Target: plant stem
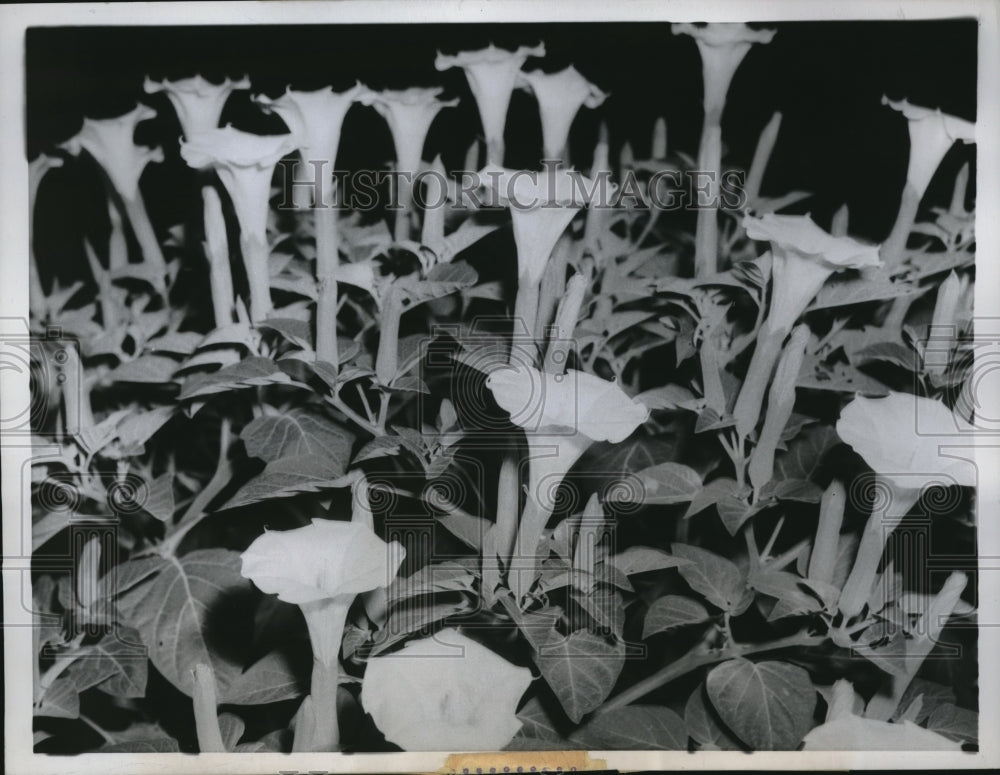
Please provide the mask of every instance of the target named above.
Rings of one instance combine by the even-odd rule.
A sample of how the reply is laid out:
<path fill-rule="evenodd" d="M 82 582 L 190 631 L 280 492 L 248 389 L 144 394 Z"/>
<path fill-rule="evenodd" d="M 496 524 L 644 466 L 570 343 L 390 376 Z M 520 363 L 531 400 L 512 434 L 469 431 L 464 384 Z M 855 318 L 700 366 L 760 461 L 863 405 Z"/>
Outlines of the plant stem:
<path fill-rule="evenodd" d="M 315 216 L 316 248 L 316 268 L 318 288 L 316 327 L 316 359 L 330 363 L 339 370 L 339 357 L 337 341 L 337 300 L 338 293 L 336 273 L 339 262 L 339 236 L 337 224 L 337 210 L 332 207 L 324 207 L 320 201 L 314 210 Z"/>
<path fill-rule="evenodd" d="M 698 161 L 698 170 L 709 175 L 707 190 L 708 201 L 702 205 L 696 202 L 698 209 L 696 229 L 695 258 L 695 277 L 700 278 L 708 277 L 717 271 L 718 236 L 718 203 L 720 187 L 721 165 L 721 129 L 718 116 L 707 113 L 702 131 Z"/>
<path fill-rule="evenodd" d="M 399 328 L 403 311 L 402 300 L 391 285 L 387 292 L 380 316 L 380 335 L 376 360 L 376 377 L 381 385 L 388 386 L 397 375 L 398 367 L 398 350 Z"/>
<path fill-rule="evenodd" d="M 896 220 L 890 233 L 881 248 L 880 255 L 884 263 L 890 267 L 897 264 L 902 260 L 908 238 L 916 219 L 921 196 L 908 181 L 903 188 L 900 206 Z"/>
<path fill-rule="evenodd" d="M 505 153 L 505 143 L 503 137 L 486 137 L 486 158 L 487 164 L 494 164 L 502 167 Z M 477 165 L 471 169 L 478 169 Z"/>
<path fill-rule="evenodd" d="M 604 714 L 626 706 L 680 677 L 702 667 L 731 659 L 765 652 L 797 647 L 807 647 L 820 645 L 827 640 L 827 635 L 812 635 L 805 632 L 801 632 L 793 635 L 759 644 L 732 644 L 721 650 L 692 652 L 675 661 L 612 698 L 596 710 L 592 717 Z"/>
<path fill-rule="evenodd" d="M 394 239 L 397 243 L 409 240 L 411 236 L 411 214 L 413 207 L 412 180 L 403 175 L 399 175 L 398 193 L 400 209 L 396 210 L 396 218 L 394 224 Z"/>
<path fill-rule="evenodd" d="M 270 293 L 270 283 L 268 262 L 269 258 L 269 249 L 266 241 L 257 236 L 242 234 L 240 240 L 244 265 L 249 287 L 251 320 L 255 323 L 265 320 L 272 310 L 272 303 Z"/>
<path fill-rule="evenodd" d="M 147 210 L 140 193 L 133 199 L 123 198 L 125 213 L 131 225 L 137 241 L 142 252 L 144 261 L 155 271 L 158 278 L 157 291 L 165 291 L 166 263 L 154 229 L 149 218 Z"/>
<path fill-rule="evenodd" d="M 536 359 L 536 355 L 533 334 L 537 317 L 539 297 L 539 284 L 528 282 L 522 278 L 519 283 L 515 300 L 512 334 L 513 339 L 509 358 L 509 362 L 513 364 L 518 359 L 533 365 Z M 530 342 L 524 340 L 530 338 Z"/>
<path fill-rule="evenodd" d="M 211 667 L 204 663 L 198 663 L 192 671 L 194 679 L 193 706 L 199 749 L 200 753 L 222 753 L 226 751 L 218 722 L 216 685 L 214 673 Z"/>

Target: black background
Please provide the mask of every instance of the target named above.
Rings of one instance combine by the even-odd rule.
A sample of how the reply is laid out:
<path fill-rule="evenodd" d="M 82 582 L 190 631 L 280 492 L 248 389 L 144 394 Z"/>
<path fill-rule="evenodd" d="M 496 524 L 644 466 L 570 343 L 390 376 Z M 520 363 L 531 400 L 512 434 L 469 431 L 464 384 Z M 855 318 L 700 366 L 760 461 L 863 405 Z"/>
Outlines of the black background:
<path fill-rule="evenodd" d="M 613 161 L 625 140 L 631 143 L 638 159 L 648 156 L 652 126 L 659 115 L 667 118 L 670 149 L 696 155 L 702 115 L 700 58 L 692 38 L 672 35 L 669 23 L 610 23 L 34 28 L 27 31 L 27 145 L 29 158 L 76 134 L 84 117 L 109 117 L 128 111 L 139 99 L 160 109 L 158 117 L 139 126 L 138 141 L 165 146 L 166 164 L 150 165 L 142 182 L 154 222 L 160 230 L 189 216 L 185 183 L 192 173 L 177 155 L 178 124 L 165 94 L 145 95 L 142 78 L 184 77 L 199 73 L 211 79 L 250 74 L 252 92 L 236 92 L 229 102 L 222 120 L 251 131 L 285 132 L 280 118 L 262 115 L 250 100 L 250 93 L 279 94 L 287 84 L 303 90 L 331 85 L 338 91 L 359 80 L 374 88 L 443 84 L 447 96 L 463 96 L 460 107 L 443 111 L 433 125 L 424 158 L 442 154 L 448 169 L 460 168 L 470 141 L 481 132 L 475 104 L 460 68 L 438 73 L 433 65 L 436 50 L 452 53 L 493 43 L 508 47 L 545 41 L 548 57 L 528 60 L 527 68 L 559 69 L 571 63 L 612 96 L 598 110 L 582 109 L 571 136 L 571 159 L 579 168 L 588 169 L 600 120 L 609 124 Z M 977 25 L 972 19 L 890 22 L 802 22 L 759 25 L 779 30 L 770 45 L 754 45 L 733 80 L 723 121 L 727 165 L 748 166 L 760 131 L 776 109 L 784 113 L 779 139 L 762 187 L 765 195 L 776 196 L 798 188 L 815 194 L 791 211 L 808 212 L 824 227 L 843 202 L 851 208 L 851 234 L 879 242 L 886 237 L 893 221 L 905 175 L 908 147 L 906 119 L 880 103 L 881 97 L 902 98 L 972 120 L 976 103 Z M 60 229 L 36 231 L 36 251 L 44 264 L 47 256 L 81 255 L 81 236 L 93 230 L 104 199 L 69 191 L 62 195 L 49 192 L 49 212 L 59 212 Z M 358 105 L 351 110 L 344 124 L 339 168 L 381 168 L 393 155 L 389 130 L 373 109 Z M 516 91 L 507 122 L 508 167 L 537 167 L 541 138 L 537 107 L 531 94 Z M 975 154 L 972 146 L 956 146 L 947 159 L 924 204 L 947 201 L 957 167 Z M 52 177 L 73 177 L 67 170 L 57 170 Z"/>

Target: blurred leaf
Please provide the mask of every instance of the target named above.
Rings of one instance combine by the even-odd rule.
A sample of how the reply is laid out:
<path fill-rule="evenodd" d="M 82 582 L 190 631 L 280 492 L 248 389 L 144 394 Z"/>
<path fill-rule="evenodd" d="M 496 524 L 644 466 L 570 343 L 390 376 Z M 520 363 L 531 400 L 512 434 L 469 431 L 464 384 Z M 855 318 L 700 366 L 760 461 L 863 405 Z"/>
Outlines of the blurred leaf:
<path fill-rule="evenodd" d="M 692 589 L 702 595 L 715 606 L 735 614 L 746 609 L 752 599 L 748 599 L 749 592 L 746 578 L 736 565 L 724 557 L 699 547 L 675 543 L 671 548 L 675 555 L 690 562 L 679 567 L 678 571 Z"/>
<path fill-rule="evenodd" d="M 120 743 L 107 744 L 97 749 L 96 753 L 134 753 L 138 754 L 151 753 L 180 753 L 180 748 L 178 742 L 172 738 L 165 737 L 146 740 L 133 740 Z"/>
<path fill-rule="evenodd" d="M 430 300 L 446 296 L 465 288 L 475 285 L 478 279 L 476 271 L 465 262 L 438 264 L 432 268 L 423 281 L 414 274 L 397 280 L 397 288 L 411 303 L 411 307 Z"/>
<path fill-rule="evenodd" d="M 165 384 L 170 382 L 174 373 L 178 368 L 178 362 L 172 358 L 160 355 L 144 354 L 133 360 L 123 363 L 109 373 L 105 379 L 114 382 L 124 382 L 146 384 Z"/>
<path fill-rule="evenodd" d="M 145 350 L 149 352 L 166 352 L 181 355 L 191 355 L 203 339 L 204 335 L 200 333 L 191 331 L 187 332 L 180 332 L 174 331 L 147 342 Z"/>
<path fill-rule="evenodd" d="M 942 705 L 955 705 L 956 697 L 953 687 L 929 681 L 916 676 L 908 685 L 901 698 L 896 712 L 890 720 L 897 720 L 902 712 L 918 697 L 922 699 L 920 711 L 914 721 L 916 723 L 921 723 L 929 717 L 933 710 Z"/>
<path fill-rule="evenodd" d="M 79 691 L 71 677 L 62 675 L 49 686 L 43 695 L 41 701 L 34 711 L 34 716 L 74 719 L 78 718 L 80 712 Z"/>
<path fill-rule="evenodd" d="M 958 741 L 972 743 L 978 743 L 979 735 L 979 716 L 977 712 L 956 706 L 952 704 L 940 704 L 931 712 L 926 725 L 928 729 Z"/>
<path fill-rule="evenodd" d="M 601 714 L 571 734 L 574 741 L 582 743 L 590 750 L 686 750 L 688 736 L 684 722 L 675 712 L 665 707 L 632 705 Z"/>
<path fill-rule="evenodd" d="M 868 345 L 855 352 L 851 356 L 851 361 L 856 364 L 863 364 L 874 360 L 889 362 L 911 371 L 916 371 L 919 366 L 917 354 L 911 348 L 897 342 L 885 341 Z"/>
<path fill-rule="evenodd" d="M 290 379 L 275 362 L 267 358 L 253 356 L 209 374 L 201 374 L 191 377 L 184 383 L 179 398 L 185 400 L 195 397 L 213 395 L 225 392 L 272 384 L 289 383 Z"/>
<path fill-rule="evenodd" d="M 265 500 L 292 496 L 304 493 L 315 493 L 325 489 L 349 486 L 351 482 L 344 476 L 344 469 L 347 461 L 312 454 L 281 458 L 268 463 L 262 472 L 245 483 L 219 510 L 237 508 Z"/>
<path fill-rule="evenodd" d="M 767 617 L 768 621 L 774 621 L 784 617 L 823 610 L 823 603 L 807 590 L 803 585 L 803 580 L 790 572 L 766 570 L 751 575 L 749 582 L 751 587 L 763 594 L 776 599 L 777 603 L 773 607 Z"/>
<path fill-rule="evenodd" d="M 233 751 L 241 738 L 245 730 L 245 722 L 238 716 L 229 712 L 218 714 L 218 722 L 225 749 L 228 751 Z"/>
<path fill-rule="evenodd" d="M 166 472 L 149 483 L 147 497 L 142 506 L 145 511 L 160 521 L 165 522 L 173 516 L 175 505 L 173 490 L 173 474 Z"/>
<path fill-rule="evenodd" d="M 353 435 L 329 419 L 303 408 L 297 408 L 279 415 L 267 415 L 256 418 L 246 425 L 240 433 L 248 454 L 270 463 L 282 458 L 311 455 L 318 456 L 339 464 L 334 468 L 342 473 L 348 464 L 353 440 Z"/>
<path fill-rule="evenodd" d="M 697 601 L 683 596 L 673 595 L 666 595 L 654 601 L 647 613 L 645 618 L 642 636 L 644 640 L 653 635 L 678 627 L 697 624 L 707 621 L 711 618 L 707 610 Z"/>
<path fill-rule="evenodd" d="M 783 662 L 769 661 L 756 663 L 740 658 L 724 662 L 711 670 L 706 679 L 707 693 L 723 722 L 754 750 L 794 750 L 813 725 L 813 714 L 816 703 L 816 691 L 808 674 L 803 668 Z"/>

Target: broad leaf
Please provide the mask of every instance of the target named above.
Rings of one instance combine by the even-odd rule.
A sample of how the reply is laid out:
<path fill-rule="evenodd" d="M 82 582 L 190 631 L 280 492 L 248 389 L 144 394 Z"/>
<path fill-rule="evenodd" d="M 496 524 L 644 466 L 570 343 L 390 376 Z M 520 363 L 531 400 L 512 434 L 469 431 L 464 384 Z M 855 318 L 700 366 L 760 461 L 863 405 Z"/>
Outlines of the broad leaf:
<path fill-rule="evenodd" d="M 624 644 L 616 639 L 612 645 L 604 638 L 581 629 L 563 637 L 554 632 L 548 643 L 535 657 L 535 661 L 547 683 L 559 699 L 569 718 L 575 723 L 579 723 L 583 716 L 600 706 L 611 692 L 624 665 L 625 649 Z"/>
<path fill-rule="evenodd" d="M 816 691 L 808 674 L 803 668 L 783 662 L 769 661 L 757 663 L 740 658 L 727 661 L 715 667 L 707 676 L 706 685 L 708 696 L 723 722 L 748 745 L 755 750 L 794 750 L 813 725 L 813 713 L 816 703 Z"/>
<path fill-rule="evenodd" d="M 227 509 L 240 507 L 265 500 L 292 496 L 304 493 L 315 493 L 325 489 L 349 486 L 350 482 L 344 475 L 345 461 L 310 454 L 279 459 L 269 463 L 262 472 L 243 485 L 222 508 Z"/>
<path fill-rule="evenodd" d="M 643 546 L 635 546 L 626 549 L 610 558 L 610 562 L 619 570 L 627 575 L 678 567 L 688 562 L 687 560 L 671 555 L 661 550 Z"/>
<path fill-rule="evenodd" d="M 84 654 L 75 660 L 68 672 L 80 692 L 95 686 L 107 693 L 119 697 L 144 697 L 146 690 L 148 659 L 145 649 L 135 644 L 141 643 L 139 634 L 129 627 L 119 627 L 92 646 L 87 647 Z"/>
<path fill-rule="evenodd" d="M 679 566 L 678 571 L 693 590 L 701 594 L 711 603 L 717 607 L 735 614 L 745 610 L 753 598 L 748 588 L 746 578 L 736 565 L 729 560 L 714 553 L 696 546 L 681 544 L 673 544 L 672 549 L 675 555 L 689 561 L 686 565 Z"/>
<path fill-rule="evenodd" d="M 282 458 L 306 455 L 313 455 L 340 463 L 340 471 L 346 470 L 353 440 L 352 435 L 329 419 L 299 407 L 283 414 L 263 416 L 253 420 L 244 427 L 240 434 L 249 455 L 262 459 L 269 463 Z"/>
<path fill-rule="evenodd" d="M 678 463 L 666 462 L 641 470 L 636 475 L 644 486 L 640 501 L 647 504 L 673 504 L 689 502 L 703 489 L 701 477 L 694 469 Z"/>
<path fill-rule="evenodd" d="M 184 383 L 179 398 L 183 400 L 214 395 L 225 392 L 272 384 L 289 383 L 290 379 L 275 362 L 267 358 L 253 356 L 209 374 L 201 374 L 191 377 Z"/>
<path fill-rule="evenodd" d="M 788 450 L 775 454 L 775 479 L 811 480 L 819 468 L 827 452 L 841 441 L 834 428 L 828 425 L 817 425 L 806 429 L 788 444 Z"/>
<path fill-rule="evenodd" d="M 583 743 L 590 750 L 686 750 L 688 737 L 684 722 L 675 712 L 665 707 L 651 706 L 627 706 L 597 716 L 571 735 L 575 741 Z"/>
<path fill-rule="evenodd" d="M 702 748 L 708 750 L 738 750 L 742 747 L 739 742 L 718 720 L 714 711 L 707 703 L 704 683 L 701 683 L 690 695 L 684 709 L 684 721 L 689 736 Z"/>
<path fill-rule="evenodd" d="M 180 557 L 159 558 L 159 570 L 152 578 L 119 596 L 119 607 L 127 622 L 138 631 L 149 652 L 149 658 L 160 673 L 185 694 L 191 695 L 194 683 L 191 671 L 195 664 L 204 663 L 213 667 L 218 685 L 220 703 L 229 701 L 230 687 L 242 672 L 242 665 L 232 659 L 231 652 L 217 647 L 215 640 L 232 634 L 217 631 L 219 614 L 230 607 L 234 599 L 250 591 L 251 583 L 240 575 L 240 553 L 223 549 L 202 549 Z"/>
<path fill-rule="evenodd" d="M 645 617 L 642 638 L 646 639 L 652 635 L 678 627 L 697 624 L 707 621 L 711 618 L 707 610 L 697 601 L 686 597 L 675 595 L 666 595 L 653 602 Z"/>

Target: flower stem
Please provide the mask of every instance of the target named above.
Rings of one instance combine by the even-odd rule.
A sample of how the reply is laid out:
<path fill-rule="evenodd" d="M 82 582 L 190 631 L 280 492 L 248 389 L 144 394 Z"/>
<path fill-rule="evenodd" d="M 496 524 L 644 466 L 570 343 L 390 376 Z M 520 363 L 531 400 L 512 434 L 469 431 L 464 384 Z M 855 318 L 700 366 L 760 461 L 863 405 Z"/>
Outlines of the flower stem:
<path fill-rule="evenodd" d="M 399 175 L 398 194 L 400 209 L 397 210 L 394 225 L 394 239 L 397 243 L 409 240 L 411 236 L 411 215 L 413 207 L 412 181 L 404 175 Z"/>
<path fill-rule="evenodd" d="M 736 428 L 740 438 L 747 438 L 757 425 L 762 407 L 763 399 L 781 351 L 787 331 L 773 331 L 766 319 L 758 334 L 757 343 L 742 386 L 733 410 L 733 414 L 736 421 Z"/>
<path fill-rule="evenodd" d="M 339 368 L 337 337 L 337 314 L 338 306 L 336 273 L 339 262 L 339 237 L 337 223 L 337 210 L 332 207 L 325 207 L 321 201 L 315 208 L 316 256 L 316 266 L 318 289 L 316 327 L 316 349 L 317 359 L 332 364 L 335 368 Z"/>
<path fill-rule="evenodd" d="M 193 704 L 196 728 L 200 753 L 206 753 L 215 752 L 222 753 L 226 751 L 218 722 L 216 685 L 214 673 L 210 666 L 199 662 L 192 671 L 194 679 Z"/>
<path fill-rule="evenodd" d="M 486 158 L 487 164 L 493 164 L 502 167 L 505 153 L 505 143 L 503 137 L 486 137 Z M 479 169 L 475 166 L 470 169 Z"/>
<path fill-rule="evenodd" d="M 695 276 L 699 278 L 707 277 L 717 272 L 718 235 L 718 202 L 720 186 L 721 164 L 721 128 L 717 116 L 706 115 L 701 137 L 698 161 L 698 170 L 709 175 L 707 191 L 708 202 L 703 206 L 699 205 L 696 228 L 695 261 Z"/>
<path fill-rule="evenodd" d="M 905 490 L 895 487 L 887 480 L 880 477 L 878 481 L 888 489 L 888 502 L 881 508 L 873 510 L 864 529 L 851 572 L 842 590 L 838 607 L 847 619 L 860 613 L 869 599 L 876 580 L 877 571 L 889 536 L 919 497 L 919 489 Z"/>
<path fill-rule="evenodd" d="M 249 286 L 251 317 L 253 322 L 257 323 L 266 319 L 272 309 L 268 263 L 269 251 L 266 241 L 257 236 L 243 234 L 240 239 L 244 265 Z"/>
<path fill-rule="evenodd" d="M 212 187 L 207 186 L 203 188 L 204 210 L 205 250 L 210 270 L 210 287 L 216 328 L 232 323 L 234 297 L 230 263 L 229 246 L 221 204 L 218 195 Z"/>
<path fill-rule="evenodd" d="M 387 293 L 380 315 L 380 335 L 376 360 L 376 376 L 380 384 L 388 386 L 397 375 L 398 367 L 398 348 L 399 330 L 403 311 L 402 300 L 391 286 Z"/>
<path fill-rule="evenodd" d="M 314 722 L 312 740 L 307 743 L 306 751 L 327 752 L 336 751 L 339 747 L 340 739 L 337 706 L 338 678 L 338 664 L 327 665 L 319 660 L 314 660 L 311 683 L 312 710 L 314 714 Z"/>
<path fill-rule="evenodd" d="M 881 247 L 880 255 L 884 263 L 888 266 L 893 266 L 899 263 L 902 259 L 910 233 L 915 222 L 921 196 L 908 181 L 904 187 L 897 217 L 891 232 Z"/>
<path fill-rule="evenodd" d="M 529 364 L 533 364 L 536 357 L 533 335 L 538 307 L 540 289 L 538 283 L 530 283 L 522 278 L 519 283 L 515 300 L 512 334 L 513 340 L 509 359 L 510 363 L 515 363 L 515 359 L 523 359 Z M 525 341 L 525 337 L 531 337 L 530 343 Z"/>
<path fill-rule="evenodd" d="M 141 195 L 137 195 L 134 199 L 123 198 L 124 209 L 132 228 L 143 255 L 143 259 L 151 268 L 155 270 L 159 279 L 157 289 L 162 292 L 165 288 L 164 281 L 166 273 L 166 263 L 159 243 Z"/>

